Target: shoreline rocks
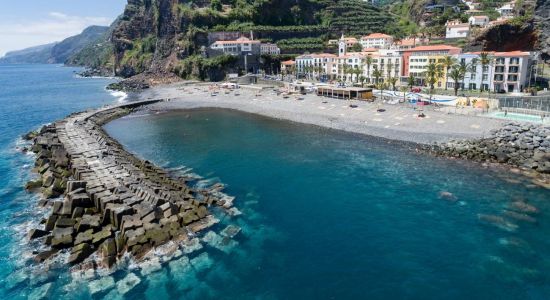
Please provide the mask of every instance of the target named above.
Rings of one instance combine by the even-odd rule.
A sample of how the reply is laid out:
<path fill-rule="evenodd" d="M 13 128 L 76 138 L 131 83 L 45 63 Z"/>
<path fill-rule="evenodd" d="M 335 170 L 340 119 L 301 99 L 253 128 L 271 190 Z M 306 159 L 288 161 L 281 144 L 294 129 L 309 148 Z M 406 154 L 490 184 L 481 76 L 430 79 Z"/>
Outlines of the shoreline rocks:
<path fill-rule="evenodd" d="M 147 161 L 140 160 L 125 150 L 118 142 L 107 135 L 101 126 L 114 119 L 124 116 L 137 107 L 159 101 L 151 100 L 73 114 L 65 119 L 43 127 L 38 133 L 29 136 L 33 141 L 32 151 L 36 154 L 35 171 L 41 177 L 26 184 L 28 189 L 40 189 L 45 198 L 50 199 L 63 196 L 62 200 L 41 201 L 41 205 L 51 209 L 49 216 L 42 221 L 43 227 L 30 230 L 29 239 L 41 239 L 50 249 L 36 255 L 35 262 L 41 262 L 66 249 L 69 253 L 68 263 L 72 265 L 79 264 L 91 257 L 96 266 L 111 268 L 127 253 L 139 260 L 151 250 L 172 240 L 185 241 L 198 230 L 203 230 L 214 224 L 209 209 L 211 205 L 226 206 L 225 201 L 219 200 L 212 195 L 205 195 L 188 187 L 184 180 L 170 176 L 168 172 Z"/>
<path fill-rule="evenodd" d="M 452 141 L 427 147 L 428 151 L 435 155 L 465 159 L 481 162 L 492 162 L 536 171 L 541 174 L 550 174 L 550 127 L 541 125 L 511 123 L 507 123 L 502 128 L 491 131 L 489 137 L 481 139 L 471 140 Z"/>

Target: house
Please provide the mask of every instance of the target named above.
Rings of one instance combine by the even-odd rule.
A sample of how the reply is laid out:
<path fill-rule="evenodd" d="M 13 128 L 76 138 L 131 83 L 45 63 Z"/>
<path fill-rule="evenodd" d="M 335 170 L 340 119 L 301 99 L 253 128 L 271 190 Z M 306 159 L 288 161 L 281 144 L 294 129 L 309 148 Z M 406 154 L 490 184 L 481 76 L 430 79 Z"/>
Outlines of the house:
<path fill-rule="evenodd" d="M 246 37 L 241 37 L 235 40 L 219 41 L 214 42 L 210 47 L 210 49 L 221 52 L 225 54 L 237 55 L 250 54 L 260 54 L 261 49 L 260 46 L 261 42 L 257 40 L 252 40 Z"/>
<path fill-rule="evenodd" d="M 468 37 L 470 29 L 470 24 L 468 23 L 462 23 L 458 20 L 453 20 L 455 21 L 447 21 L 446 26 L 446 37 L 447 39 L 456 38 L 464 38 Z"/>
<path fill-rule="evenodd" d="M 488 25 L 490 20 L 489 21 L 489 17 L 484 15 L 479 15 L 477 16 L 471 16 L 468 20 L 468 24 L 469 22 L 470 26 L 477 26 L 484 27 Z"/>
<path fill-rule="evenodd" d="M 502 17 L 513 17 L 514 15 L 514 10 L 515 2 L 511 2 L 505 4 L 499 8 L 496 9 Z"/>
<path fill-rule="evenodd" d="M 380 33 L 372 33 L 372 34 L 365 36 L 361 37 L 360 42 L 363 48 L 370 48 L 383 49 L 388 48 L 393 44 L 394 38 L 391 36 L 386 34 Z"/>
<path fill-rule="evenodd" d="M 270 43 L 261 43 L 260 46 L 260 54 L 277 55 L 281 54 L 280 53 L 280 49 L 276 44 Z"/>
<path fill-rule="evenodd" d="M 311 75 L 315 77 L 327 76 L 330 77 L 333 75 L 335 76 L 337 72 L 334 66 L 336 57 L 336 55 L 327 53 L 315 53 L 311 54 L 304 54 L 297 57 L 295 62 L 296 70 L 297 74 L 304 75 Z"/>

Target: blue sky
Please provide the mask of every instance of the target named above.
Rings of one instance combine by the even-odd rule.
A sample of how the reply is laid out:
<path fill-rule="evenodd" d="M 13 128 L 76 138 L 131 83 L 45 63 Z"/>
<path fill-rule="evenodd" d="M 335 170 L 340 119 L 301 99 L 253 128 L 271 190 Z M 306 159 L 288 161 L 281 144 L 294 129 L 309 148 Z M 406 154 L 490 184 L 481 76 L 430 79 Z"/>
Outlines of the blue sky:
<path fill-rule="evenodd" d="M 89 25 L 108 25 L 119 15 L 123 12 L 127 0 L 0 0 L 0 57 L 9 51 L 15 50 L 62 40 L 67 37 L 77 34 Z"/>

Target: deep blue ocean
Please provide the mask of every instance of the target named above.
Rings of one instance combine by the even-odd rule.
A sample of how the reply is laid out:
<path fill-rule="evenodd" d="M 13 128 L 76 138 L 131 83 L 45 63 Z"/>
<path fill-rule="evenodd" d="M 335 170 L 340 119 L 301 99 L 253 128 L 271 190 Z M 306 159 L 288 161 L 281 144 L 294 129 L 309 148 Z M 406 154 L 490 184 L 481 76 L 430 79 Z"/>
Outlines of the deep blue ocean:
<path fill-rule="evenodd" d="M 204 109 L 191 111 L 150 114 L 145 111 L 106 124 L 106 130 L 132 152 L 176 172 L 191 172 L 201 177 L 200 184 L 225 183 L 227 195 L 235 197 L 234 203 L 243 215 L 223 219 L 213 230 L 217 232 L 227 224 L 238 224 L 243 230 L 235 238 L 236 245 L 225 253 L 204 243 L 204 248 L 188 256 L 195 264 L 189 265 L 186 257 L 163 263 L 161 269 L 146 276 L 132 266 L 110 275 L 117 283 L 131 273 L 139 279 L 140 283 L 122 297 L 120 288 L 107 281 L 93 299 L 461 299 L 550 299 L 550 192 L 534 186 L 516 175 L 484 169 L 475 164 L 436 158 L 416 153 L 410 145 L 226 110 Z M 1 134 L 0 141 L 0 239 L 0 299 L 35 297 L 45 290 L 50 299 L 88 299 L 99 277 L 81 280 L 72 277 L 61 262 L 58 268 L 46 270 L 31 266 L 32 248 L 24 239 L 26 229 L 36 225 L 41 213 L 35 209 L 36 197 L 23 191 L 22 186 L 29 177 L 32 157 L 17 152 L 18 138 L 22 133 L 75 111 L 117 101 L 103 88 L 110 80 L 75 78 L 71 69 L 54 66 L 20 66 L 0 69 Z M 520 220 L 512 212 L 519 201 L 534 206 L 540 211 Z"/>

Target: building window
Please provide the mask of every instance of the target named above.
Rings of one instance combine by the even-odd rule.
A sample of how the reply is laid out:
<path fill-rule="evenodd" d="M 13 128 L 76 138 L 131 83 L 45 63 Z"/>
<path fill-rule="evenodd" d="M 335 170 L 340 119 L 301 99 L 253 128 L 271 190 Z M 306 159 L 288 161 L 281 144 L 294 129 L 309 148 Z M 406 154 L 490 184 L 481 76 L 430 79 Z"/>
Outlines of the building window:
<path fill-rule="evenodd" d="M 476 74 L 474 73 L 472 73 L 470 77 L 471 80 L 475 80 L 476 78 Z"/>
<path fill-rule="evenodd" d="M 503 66 L 498 66 L 496 67 L 495 68 L 495 72 L 498 73 L 504 73 L 505 67 Z"/>
<path fill-rule="evenodd" d="M 494 76 L 494 80 L 497 81 L 503 81 L 504 77 L 504 75 L 500 74 L 498 74 Z"/>
<path fill-rule="evenodd" d="M 517 81 L 517 75 L 508 75 L 508 76 L 507 80 L 510 81 L 515 81 L 513 82 Z"/>
<path fill-rule="evenodd" d="M 500 65 L 505 63 L 505 59 L 503 58 L 497 58 L 496 60 L 496 64 Z"/>
<path fill-rule="evenodd" d="M 469 90 L 476 90 L 477 88 L 475 83 L 470 83 L 469 86 Z"/>
<path fill-rule="evenodd" d="M 518 73 L 519 68 L 516 66 L 510 66 L 508 72 L 511 73 Z"/>
<path fill-rule="evenodd" d="M 519 58 L 517 58 L 513 57 L 515 58 L 510 58 L 510 64 L 519 64 Z"/>
<path fill-rule="evenodd" d="M 488 72 L 489 68 L 488 66 L 483 66 L 483 72 L 486 73 Z"/>
<path fill-rule="evenodd" d="M 487 81 L 488 79 L 488 74 L 483 74 L 482 79 L 482 81 Z"/>

